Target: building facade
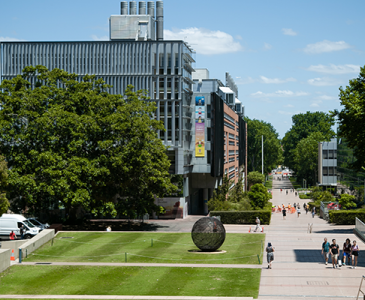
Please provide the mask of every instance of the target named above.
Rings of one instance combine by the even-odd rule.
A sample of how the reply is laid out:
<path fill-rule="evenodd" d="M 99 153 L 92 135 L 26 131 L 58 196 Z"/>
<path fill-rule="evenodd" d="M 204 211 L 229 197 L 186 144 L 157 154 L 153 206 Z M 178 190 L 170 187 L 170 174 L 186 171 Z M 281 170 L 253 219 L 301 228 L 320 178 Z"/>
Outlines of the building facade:
<path fill-rule="evenodd" d="M 318 185 L 325 187 L 337 187 L 337 139 L 335 138 L 328 142 L 320 142 L 318 146 Z"/>

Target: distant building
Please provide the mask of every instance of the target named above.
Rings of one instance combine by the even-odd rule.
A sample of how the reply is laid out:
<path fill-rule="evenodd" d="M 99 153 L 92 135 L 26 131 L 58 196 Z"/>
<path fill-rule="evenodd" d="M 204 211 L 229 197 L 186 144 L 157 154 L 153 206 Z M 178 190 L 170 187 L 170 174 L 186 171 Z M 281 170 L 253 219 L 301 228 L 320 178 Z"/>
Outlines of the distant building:
<path fill-rule="evenodd" d="M 335 138 L 328 142 L 320 142 L 318 145 L 318 185 L 325 187 L 337 187 L 337 139 Z"/>

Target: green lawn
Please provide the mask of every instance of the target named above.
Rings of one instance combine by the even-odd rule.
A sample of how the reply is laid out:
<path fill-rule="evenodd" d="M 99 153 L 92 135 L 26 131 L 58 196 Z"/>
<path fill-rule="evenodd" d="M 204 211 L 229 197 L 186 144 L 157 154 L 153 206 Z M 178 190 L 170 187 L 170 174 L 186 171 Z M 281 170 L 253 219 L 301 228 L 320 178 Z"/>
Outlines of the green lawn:
<path fill-rule="evenodd" d="M 31 262 L 125 262 L 125 253 L 127 253 L 127 262 L 134 263 L 187 263 L 250 264 L 258 264 L 257 253 L 262 261 L 262 254 L 261 243 L 264 243 L 265 238 L 264 234 L 248 234 L 227 233 L 225 242 L 220 249 L 228 252 L 221 254 L 190 253 L 189 250 L 197 250 L 196 246 L 193 244 L 190 233 L 160 233 L 138 232 L 64 232 L 59 234 L 55 237 L 53 247 L 51 241 L 47 243 L 39 249 L 24 259 L 24 261 Z M 61 237 L 74 237 L 65 239 Z M 153 246 L 150 244 L 153 238 Z"/>
<path fill-rule="evenodd" d="M 16 265 L 3 272 L 0 281 L 0 294 L 47 295 L 136 295 L 201 296 L 252 297 L 257 298 L 259 287 L 261 269 L 236 269 L 188 268 L 148 267 L 118 267 L 62 266 L 36 266 Z"/>

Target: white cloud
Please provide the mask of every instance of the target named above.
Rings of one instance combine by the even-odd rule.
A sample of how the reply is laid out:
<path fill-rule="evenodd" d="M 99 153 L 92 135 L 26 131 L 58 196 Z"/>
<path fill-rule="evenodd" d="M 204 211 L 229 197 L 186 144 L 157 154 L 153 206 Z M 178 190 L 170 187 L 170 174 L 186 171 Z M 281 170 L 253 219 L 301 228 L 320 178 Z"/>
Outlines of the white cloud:
<path fill-rule="evenodd" d="M 324 77 L 322 78 L 316 78 L 310 79 L 307 81 L 310 85 L 317 86 L 333 86 L 340 85 L 341 83 L 341 81 L 336 79 Z"/>
<path fill-rule="evenodd" d="M 273 93 L 264 93 L 260 91 L 251 94 L 251 96 L 256 97 L 294 97 L 305 96 L 309 95 L 308 93 L 300 91 L 301 92 L 295 92 L 288 90 L 279 90 Z"/>
<path fill-rule="evenodd" d="M 236 39 L 238 40 L 242 40 L 243 39 L 242 36 L 238 35 L 236 35 Z"/>
<path fill-rule="evenodd" d="M 293 113 L 292 112 L 284 111 L 278 111 L 279 114 L 286 115 L 293 115 Z"/>
<path fill-rule="evenodd" d="M 329 52 L 338 51 L 350 48 L 351 46 L 345 42 L 343 41 L 333 42 L 326 40 L 313 44 L 309 44 L 304 48 L 304 52 L 305 52 L 309 54 L 315 54 Z"/>
<path fill-rule="evenodd" d="M 109 39 L 109 37 L 107 36 L 103 36 L 99 37 L 95 35 L 93 35 L 91 36 L 94 41 L 108 41 Z"/>
<path fill-rule="evenodd" d="M 267 43 L 264 43 L 264 50 L 268 50 L 272 49 L 272 45 Z"/>
<path fill-rule="evenodd" d="M 256 80 L 250 77 L 245 78 L 237 77 L 235 78 L 238 79 L 234 82 L 238 85 L 250 84 L 255 82 Z"/>
<path fill-rule="evenodd" d="M 297 79 L 291 78 L 284 79 L 274 78 L 269 78 L 262 76 L 260 76 L 261 81 L 266 84 L 277 84 L 289 82 L 295 82 L 296 80 Z"/>
<path fill-rule="evenodd" d="M 24 40 L 10 37 L 1 37 L 0 35 L 0 41 L 26 41 Z"/>
<path fill-rule="evenodd" d="M 286 104 L 288 105 L 284 105 L 283 107 L 288 108 L 293 108 L 295 107 L 291 104 Z"/>
<path fill-rule="evenodd" d="M 317 97 L 314 99 L 321 100 L 334 100 L 338 98 L 335 97 L 326 95 L 322 95 Z"/>
<path fill-rule="evenodd" d="M 164 30 L 164 35 L 166 40 L 185 40 L 196 50 L 198 54 L 209 55 L 214 55 L 218 54 L 231 53 L 236 52 L 244 50 L 243 49 L 239 42 L 235 41 L 233 37 L 225 32 L 219 31 L 212 31 L 207 29 L 199 28 L 186 28 L 172 31 L 168 30 Z"/>
<path fill-rule="evenodd" d="M 282 31 L 284 35 L 296 36 L 297 34 L 296 32 L 289 28 L 283 28 Z"/>
<path fill-rule="evenodd" d="M 321 73 L 337 75 L 340 74 L 359 73 L 360 71 L 360 66 L 358 65 L 347 64 L 345 65 L 337 65 L 331 64 L 328 66 L 323 65 L 319 64 L 321 65 L 312 65 L 306 70 Z"/>
<path fill-rule="evenodd" d="M 312 104 L 311 102 L 310 107 L 319 107 L 320 105 L 319 104 L 323 102 L 320 100 L 316 100 L 318 101 L 312 101 Z"/>

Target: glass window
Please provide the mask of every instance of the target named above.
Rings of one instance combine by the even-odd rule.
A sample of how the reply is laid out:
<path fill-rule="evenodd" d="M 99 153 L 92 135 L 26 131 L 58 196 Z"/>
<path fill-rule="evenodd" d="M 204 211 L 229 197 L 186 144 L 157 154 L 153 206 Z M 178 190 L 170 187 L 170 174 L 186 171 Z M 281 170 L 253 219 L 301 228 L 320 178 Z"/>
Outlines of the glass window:
<path fill-rule="evenodd" d="M 207 118 L 211 118 L 211 105 L 207 105 Z"/>
<path fill-rule="evenodd" d="M 207 163 L 210 164 L 211 164 L 211 151 L 207 151 Z"/>
<path fill-rule="evenodd" d="M 323 167 L 323 176 L 328 176 L 328 167 Z"/>
<path fill-rule="evenodd" d="M 328 150 L 328 159 L 334 159 L 334 150 Z"/>
<path fill-rule="evenodd" d="M 323 159 L 328 159 L 328 150 L 323 150 Z"/>
<path fill-rule="evenodd" d="M 207 128 L 207 141 L 211 141 L 211 128 Z"/>

